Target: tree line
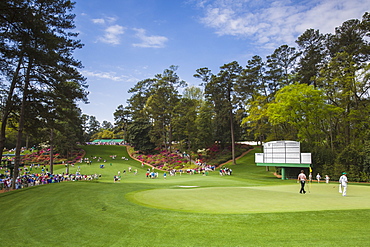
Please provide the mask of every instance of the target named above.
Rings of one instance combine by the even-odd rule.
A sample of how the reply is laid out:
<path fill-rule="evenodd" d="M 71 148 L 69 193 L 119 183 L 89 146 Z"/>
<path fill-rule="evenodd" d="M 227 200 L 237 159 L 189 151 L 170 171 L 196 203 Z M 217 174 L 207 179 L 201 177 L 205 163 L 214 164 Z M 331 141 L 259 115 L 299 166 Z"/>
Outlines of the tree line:
<path fill-rule="evenodd" d="M 81 41 L 77 39 L 77 33 L 70 31 L 75 28 L 74 23 L 74 16 L 71 12 L 75 4 L 68 0 L 1 0 L 0 5 L 0 81 L 1 89 L 0 94 L 1 108 L 0 157 L 2 157 L 4 148 L 15 147 L 14 178 L 18 177 L 21 151 L 27 141 L 34 143 L 48 142 L 52 156 L 54 146 L 58 147 L 59 153 L 67 155 L 74 148 L 83 135 L 82 128 L 81 111 L 78 107 L 76 102 L 81 100 L 87 102 L 86 80 L 78 70 L 83 65 L 73 57 L 73 51 L 82 47 Z"/>
<path fill-rule="evenodd" d="M 361 20 L 355 19 L 346 21 L 331 34 L 323 34 L 318 30 L 308 29 L 297 38 L 295 47 L 282 45 L 264 59 L 256 54 L 242 66 L 235 61 L 220 66 L 219 71 L 215 73 L 206 67 L 197 69 L 194 77 L 200 79 L 200 87 L 190 87 L 176 74 L 177 66 L 171 66 L 153 77 L 138 82 L 129 91 L 132 95 L 127 101 L 126 107 L 119 105 L 114 114 L 115 122 L 125 139 L 142 152 L 151 152 L 155 149 L 171 149 L 174 142 L 181 150 L 191 153 L 218 143 L 223 146 L 230 146 L 233 153 L 235 142 L 239 140 L 255 140 L 261 142 L 276 140 L 295 140 L 301 142 L 302 151 L 312 153 L 314 169 L 325 174 L 330 174 L 335 177 L 345 170 L 351 179 L 357 181 L 370 181 L 369 115 L 370 106 L 369 98 L 370 14 L 365 12 Z"/>
<path fill-rule="evenodd" d="M 190 154 L 208 148 L 216 143 L 226 148 L 230 147 L 234 154 L 235 142 L 242 140 L 255 140 L 261 142 L 276 140 L 295 140 L 301 142 L 302 152 L 312 152 L 314 170 L 338 176 L 342 171 L 346 171 L 352 180 L 369 181 L 370 167 L 369 128 L 369 58 L 370 14 L 365 12 L 361 20 L 355 19 L 346 21 L 331 34 L 323 34 L 318 30 L 308 29 L 297 38 L 295 47 L 282 45 L 264 59 L 256 54 L 243 65 L 235 61 L 220 66 L 219 71 L 214 72 L 207 68 L 198 68 L 193 75 L 199 79 L 199 86 L 190 86 L 177 75 L 177 66 L 172 66 L 151 78 L 139 81 L 128 92 L 132 94 L 124 106 L 120 104 L 114 113 L 115 124 L 104 121 L 102 125 L 94 117 L 83 114 L 77 105 L 77 101 L 87 102 L 86 79 L 80 74 L 81 62 L 72 57 L 74 50 L 82 48 L 82 43 L 77 38 L 78 34 L 73 32 L 74 26 L 73 2 L 66 0 L 5 0 L 0 2 L 0 102 L 1 108 L 0 157 L 5 147 L 16 147 L 15 177 L 20 163 L 21 147 L 46 142 L 62 154 L 68 155 L 77 143 L 104 138 L 123 138 L 142 152 L 148 153 L 158 149 L 171 150 L 175 142 L 177 148 Z"/>

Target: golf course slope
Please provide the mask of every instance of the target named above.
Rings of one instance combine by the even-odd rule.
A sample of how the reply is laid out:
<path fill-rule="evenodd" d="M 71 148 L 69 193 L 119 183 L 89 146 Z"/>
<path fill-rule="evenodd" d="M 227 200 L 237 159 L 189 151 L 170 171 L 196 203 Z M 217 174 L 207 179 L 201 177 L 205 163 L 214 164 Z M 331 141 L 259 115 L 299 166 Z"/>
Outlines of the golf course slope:
<path fill-rule="evenodd" d="M 240 246 L 369 246 L 370 240 L 370 187 L 366 184 L 349 184 L 346 198 L 338 193 L 338 181 L 332 181 L 328 184 L 322 183 L 314 183 L 307 185 L 307 194 L 299 194 L 299 184 L 294 180 L 280 180 L 273 175 L 273 171 L 266 171 L 264 167 L 258 167 L 253 163 L 255 150 L 237 161 L 237 166 L 225 165 L 233 170 L 233 176 L 220 176 L 218 172 L 210 172 L 208 176 L 197 174 L 191 175 L 185 174 L 163 177 L 163 171 L 158 171 L 158 177 L 154 179 L 146 178 L 145 173 L 148 167 L 141 167 L 141 163 L 129 158 L 125 146 L 85 146 L 86 157 L 102 157 L 101 161 L 93 160 L 91 165 L 81 163 L 69 168 L 72 173 L 80 169 L 82 174 L 100 174 L 99 179 L 92 181 L 75 181 L 35 186 L 0 194 L 0 213 L 2 225 L 0 239 L 2 246 Z M 65 173 L 65 167 L 56 165 L 54 169 L 55 173 Z M 114 183 L 113 176 L 121 173 L 121 182 Z M 117 159 L 112 159 L 111 155 L 117 155 Z"/>

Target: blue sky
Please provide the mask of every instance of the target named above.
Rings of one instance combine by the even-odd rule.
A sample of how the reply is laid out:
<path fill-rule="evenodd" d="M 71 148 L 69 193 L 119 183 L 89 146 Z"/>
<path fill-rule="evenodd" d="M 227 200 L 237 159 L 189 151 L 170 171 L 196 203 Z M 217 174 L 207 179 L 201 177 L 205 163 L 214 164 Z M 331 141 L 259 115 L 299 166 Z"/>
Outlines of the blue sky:
<path fill-rule="evenodd" d="M 84 66 L 81 72 L 87 78 L 90 104 L 78 104 L 85 114 L 95 116 L 99 122 L 108 121 L 114 123 L 113 113 L 119 105 L 126 105 L 126 101 L 131 95 L 126 92 L 139 81 L 153 77 L 173 65 L 178 66 L 177 74 L 190 85 L 199 86 L 200 80 L 192 77 L 198 68 L 207 67 L 217 74 L 220 66 L 233 61 L 238 61 L 240 65 L 245 66 L 247 61 L 257 54 L 264 59 L 280 46 L 286 44 L 295 47 L 295 40 L 308 28 L 318 29 L 323 33 L 333 33 L 335 28 L 350 19 L 361 19 L 363 14 L 370 9 L 368 0 L 298 0 L 294 1 L 246 0 L 77 0 L 74 8 L 76 29 L 84 47 L 75 52 L 75 58 L 81 61 Z"/>

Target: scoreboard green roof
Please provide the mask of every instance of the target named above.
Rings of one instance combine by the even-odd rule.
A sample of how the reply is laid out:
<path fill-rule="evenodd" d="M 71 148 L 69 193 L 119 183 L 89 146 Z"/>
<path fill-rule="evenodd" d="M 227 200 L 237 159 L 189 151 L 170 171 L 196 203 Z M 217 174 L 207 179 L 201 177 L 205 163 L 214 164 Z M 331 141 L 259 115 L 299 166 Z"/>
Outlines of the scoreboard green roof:
<path fill-rule="evenodd" d="M 97 139 L 92 142 L 94 143 L 100 142 L 113 143 L 119 143 L 124 142 L 124 139 Z"/>
<path fill-rule="evenodd" d="M 285 168 L 292 167 L 299 167 L 306 168 L 310 167 L 310 164 L 300 163 L 256 163 L 257 166 L 266 166 L 283 167 L 287 167 Z"/>

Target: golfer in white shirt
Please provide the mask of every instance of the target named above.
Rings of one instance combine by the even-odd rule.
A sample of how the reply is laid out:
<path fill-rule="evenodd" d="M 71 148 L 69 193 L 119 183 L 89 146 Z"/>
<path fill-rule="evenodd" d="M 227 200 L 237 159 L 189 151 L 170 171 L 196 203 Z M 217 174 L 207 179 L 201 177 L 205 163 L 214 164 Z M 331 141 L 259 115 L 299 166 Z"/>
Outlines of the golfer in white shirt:
<path fill-rule="evenodd" d="M 345 196 L 346 196 L 347 185 L 348 183 L 348 179 L 345 172 L 343 172 L 343 173 L 339 180 L 340 186 L 340 190 L 342 190 L 342 195 Z"/>

